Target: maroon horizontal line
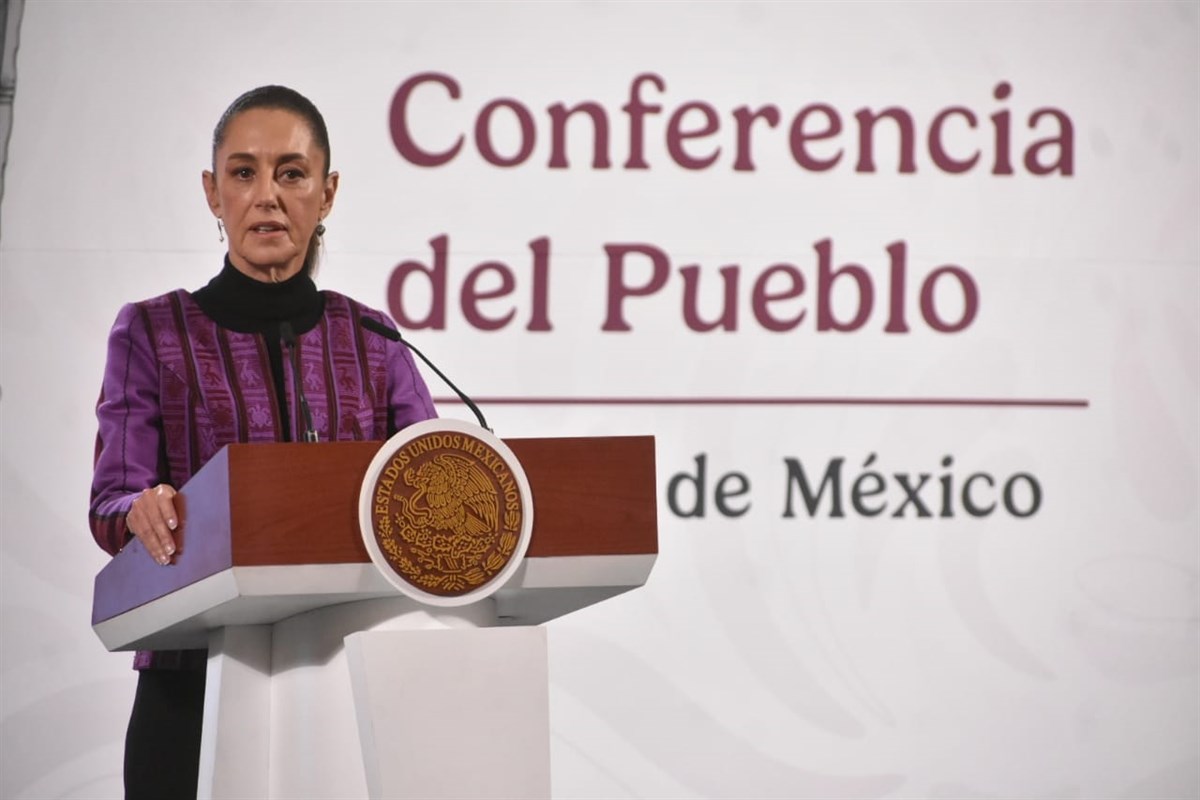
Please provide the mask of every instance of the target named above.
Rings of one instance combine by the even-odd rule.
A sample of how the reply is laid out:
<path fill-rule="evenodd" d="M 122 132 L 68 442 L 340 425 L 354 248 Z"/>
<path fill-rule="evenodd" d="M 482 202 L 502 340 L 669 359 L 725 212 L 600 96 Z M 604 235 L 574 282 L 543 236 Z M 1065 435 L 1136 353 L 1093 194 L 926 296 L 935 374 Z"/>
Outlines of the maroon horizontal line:
<path fill-rule="evenodd" d="M 995 407 L 1056 408 L 1087 408 L 1090 401 L 1078 399 L 999 398 L 831 397 L 519 397 L 474 397 L 474 401 L 480 405 L 501 405 L 560 406 L 579 405 L 651 406 L 811 406 L 816 405 L 837 406 Z M 458 397 L 437 397 L 435 403 L 462 403 Z"/>

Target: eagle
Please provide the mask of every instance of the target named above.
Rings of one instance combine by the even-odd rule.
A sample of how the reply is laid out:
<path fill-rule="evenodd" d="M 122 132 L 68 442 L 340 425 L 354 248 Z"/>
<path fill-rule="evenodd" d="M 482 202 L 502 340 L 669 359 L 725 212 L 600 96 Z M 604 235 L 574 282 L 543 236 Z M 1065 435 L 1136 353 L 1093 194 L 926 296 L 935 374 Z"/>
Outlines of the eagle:
<path fill-rule="evenodd" d="M 499 498 L 487 475 L 477 463 L 466 458 L 448 453 L 442 453 L 417 468 L 406 472 L 404 481 L 418 490 L 409 498 L 408 507 L 421 516 L 419 524 L 439 530 L 452 531 L 456 534 L 476 537 L 493 533 L 497 526 L 499 515 Z"/>

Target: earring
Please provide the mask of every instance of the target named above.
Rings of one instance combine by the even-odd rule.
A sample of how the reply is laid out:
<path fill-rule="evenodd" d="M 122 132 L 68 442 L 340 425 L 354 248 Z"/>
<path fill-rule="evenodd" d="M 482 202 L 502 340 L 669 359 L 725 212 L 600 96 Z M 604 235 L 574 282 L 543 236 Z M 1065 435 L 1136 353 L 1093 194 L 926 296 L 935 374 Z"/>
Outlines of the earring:
<path fill-rule="evenodd" d="M 322 223 L 318 223 L 315 230 L 316 235 L 319 237 L 323 236 L 327 228 Z"/>
<path fill-rule="evenodd" d="M 219 236 L 219 241 L 223 243 L 225 240 L 225 233 L 224 229 L 223 222 L 219 217 L 216 222 L 218 228 Z"/>

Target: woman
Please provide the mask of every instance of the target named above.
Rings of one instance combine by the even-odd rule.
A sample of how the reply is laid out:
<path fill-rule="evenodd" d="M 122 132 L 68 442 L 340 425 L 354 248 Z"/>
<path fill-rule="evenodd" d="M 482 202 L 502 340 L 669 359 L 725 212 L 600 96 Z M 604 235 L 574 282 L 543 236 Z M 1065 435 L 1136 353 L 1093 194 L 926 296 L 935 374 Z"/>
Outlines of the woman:
<path fill-rule="evenodd" d="M 429 394 L 407 350 L 361 328 L 364 316 L 387 322 L 381 313 L 334 292 L 317 290 L 311 276 L 338 185 L 338 173 L 330 171 L 330 151 L 324 119 L 312 103 L 292 89 L 267 85 L 241 95 L 226 111 L 214 130 L 212 171 L 203 172 L 204 191 L 228 250 L 222 271 L 198 292 L 176 291 L 122 308 L 110 335 L 107 362 L 97 413 L 99 424 L 90 512 L 92 532 L 101 547 L 115 555 L 133 536 L 142 541 L 150 557 L 168 569 L 175 550 L 175 492 L 223 446 L 233 442 L 300 441 L 311 426 L 321 440 L 383 439 L 411 423 L 435 416 Z M 126 740 L 125 777 L 127 798 L 195 797 L 207 653 L 200 651 L 137 653 L 139 680 Z M 297 369 L 304 387 L 300 399 L 292 392 Z"/>

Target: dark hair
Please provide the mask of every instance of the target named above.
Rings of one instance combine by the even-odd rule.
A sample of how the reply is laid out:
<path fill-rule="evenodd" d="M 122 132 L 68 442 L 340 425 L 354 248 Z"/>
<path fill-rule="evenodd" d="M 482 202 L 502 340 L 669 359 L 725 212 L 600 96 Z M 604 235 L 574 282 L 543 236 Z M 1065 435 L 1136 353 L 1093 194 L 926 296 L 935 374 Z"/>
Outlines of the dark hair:
<path fill-rule="evenodd" d="M 214 167 L 217 152 L 224 141 L 228 126 L 233 119 L 242 112 L 254 109 L 272 109 L 289 111 L 302 118 L 308 126 L 315 141 L 325 156 L 324 175 L 328 176 L 331 163 L 329 137 L 323 116 L 312 102 L 295 90 L 280 85 L 268 85 L 249 90 L 233 101 L 220 118 L 213 132 L 212 153 Z"/>
<path fill-rule="evenodd" d="M 329 177 L 331 157 L 328 133 L 323 116 L 312 102 L 295 90 L 280 85 L 266 85 L 247 91 L 234 100 L 222 115 L 214 129 L 212 144 L 213 169 L 216 174 L 216 155 L 225 138 L 230 122 L 241 113 L 254 109 L 284 110 L 299 116 L 307 125 L 315 142 L 323 153 L 325 161 L 322 177 Z M 321 241 L 320 236 L 314 234 L 310 241 L 301 271 L 310 276 L 314 274 Z"/>

